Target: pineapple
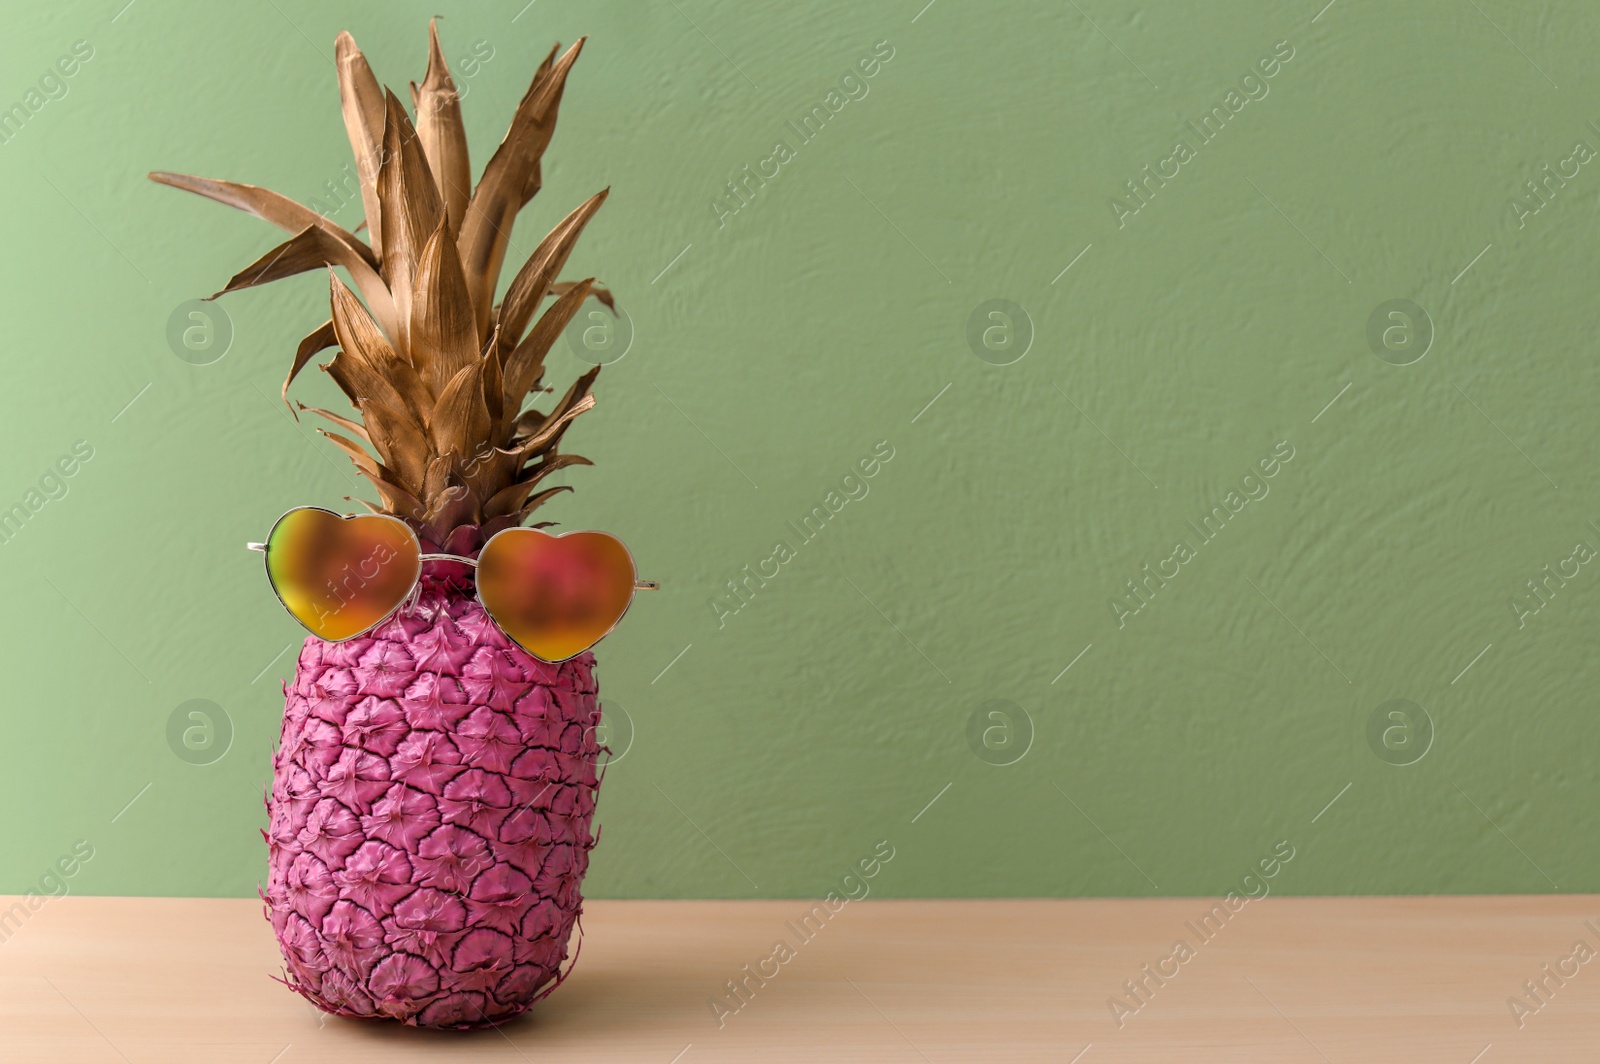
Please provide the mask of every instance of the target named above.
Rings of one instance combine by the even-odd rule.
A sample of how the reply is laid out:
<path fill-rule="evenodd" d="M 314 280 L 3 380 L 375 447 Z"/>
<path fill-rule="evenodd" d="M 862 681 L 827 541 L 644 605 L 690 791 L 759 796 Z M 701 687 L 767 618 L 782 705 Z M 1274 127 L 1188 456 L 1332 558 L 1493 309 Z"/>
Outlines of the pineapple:
<path fill-rule="evenodd" d="M 267 806 L 269 878 L 261 895 L 284 956 L 286 984 L 326 1012 L 434 1027 L 472 1027 L 510 1020 L 555 986 L 581 906 L 580 884 L 592 849 L 599 711 L 592 653 L 547 665 L 506 639 L 475 599 L 469 566 L 430 560 L 415 601 L 365 636 L 334 644 L 307 637 L 290 686 Z M 582 375 L 546 413 L 523 408 L 530 393 L 541 393 L 545 355 L 585 299 L 612 300 L 593 280 L 556 281 L 580 233 L 607 196 L 602 190 L 569 214 L 541 241 L 496 304 L 495 292 L 516 215 L 540 188 L 540 159 L 552 137 L 565 82 L 584 42 L 546 57 L 474 189 L 457 95 L 432 22 L 424 82 L 410 85 L 415 122 L 392 92 L 382 90 L 350 35 L 341 33 L 335 45 L 342 110 L 358 169 L 369 243 L 298 202 L 254 186 L 158 171 L 151 178 L 255 214 L 294 234 L 231 279 L 219 295 L 323 267 L 331 280 L 331 318 L 299 343 L 282 393 L 321 350 L 339 348 L 323 368 L 348 398 L 357 417 L 306 408 L 334 425 L 325 434 L 372 484 L 380 501 L 367 509 L 400 517 L 417 531 L 425 552 L 473 556 L 490 534 L 523 521 L 564 487 L 540 487 L 550 473 L 587 460 L 557 449 L 572 420 L 592 407 L 597 367 Z"/>

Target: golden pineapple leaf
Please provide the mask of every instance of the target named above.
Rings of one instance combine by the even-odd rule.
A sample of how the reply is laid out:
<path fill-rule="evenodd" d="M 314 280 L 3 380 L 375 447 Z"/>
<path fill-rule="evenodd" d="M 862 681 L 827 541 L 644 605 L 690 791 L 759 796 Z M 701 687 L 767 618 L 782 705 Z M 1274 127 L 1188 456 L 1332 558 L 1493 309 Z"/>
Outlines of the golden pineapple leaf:
<path fill-rule="evenodd" d="M 546 414 L 534 408 L 528 408 L 513 423 L 511 427 L 511 446 L 518 446 L 521 442 L 539 431 L 546 419 Z"/>
<path fill-rule="evenodd" d="M 608 188 L 596 194 L 572 212 L 545 237 L 513 279 L 500 306 L 498 318 L 501 352 L 509 352 L 521 338 L 528 322 L 555 281 L 556 275 L 565 264 L 584 228 L 608 196 Z M 581 283 L 593 286 L 593 277 Z"/>
<path fill-rule="evenodd" d="M 530 500 L 529 496 L 536 485 L 516 484 L 499 492 L 488 500 L 484 506 L 484 513 L 486 518 L 505 516 L 520 510 L 530 512 L 538 506 L 560 492 L 573 490 L 570 485 L 562 485 L 547 489 Z"/>
<path fill-rule="evenodd" d="M 472 492 L 473 496 L 480 501 L 486 499 L 515 480 L 518 464 L 514 453 L 491 445 L 479 449 L 466 458 L 455 462 L 455 478 Z"/>
<path fill-rule="evenodd" d="M 493 435 L 497 440 L 505 435 L 499 430 L 503 423 L 503 372 L 500 360 L 495 354 L 498 344 L 499 329 L 496 325 L 480 356 L 484 369 L 484 394 L 491 423 L 494 427 Z"/>
<path fill-rule="evenodd" d="M 392 472 L 375 460 L 353 441 L 338 434 L 319 429 L 317 431 L 334 443 L 349 456 L 360 474 L 370 481 L 378 491 L 384 502 L 393 512 L 402 513 L 409 511 L 414 515 L 422 510 L 422 504 L 409 492 L 395 482 Z"/>
<path fill-rule="evenodd" d="M 430 458 L 424 474 L 422 498 L 431 500 L 436 498 L 451 485 L 452 467 L 450 457 L 443 455 L 436 455 Z"/>
<path fill-rule="evenodd" d="M 351 233 L 318 212 L 276 192 L 256 186 L 229 181 L 160 171 L 154 171 L 147 176 L 154 182 L 194 193 L 254 215 L 290 233 L 296 233 L 309 226 L 317 226 L 366 260 L 369 266 L 376 268 L 379 262 L 371 249 Z"/>
<path fill-rule="evenodd" d="M 376 452 L 402 486 L 414 494 L 421 490 L 431 453 L 426 435 L 420 426 L 405 411 L 391 407 L 376 399 L 368 398 L 359 403 L 368 438 Z"/>
<path fill-rule="evenodd" d="M 385 480 L 386 469 L 356 442 L 340 434 L 317 428 L 317 432 L 327 438 L 347 454 L 360 472 L 372 480 Z"/>
<path fill-rule="evenodd" d="M 459 234 L 472 188 L 471 174 L 466 136 L 461 115 L 460 100 L 440 45 L 435 18 L 429 22 L 429 54 L 427 70 L 422 85 L 412 84 L 417 130 L 423 151 L 441 195 L 452 234 Z"/>
<path fill-rule="evenodd" d="M 572 384 L 564 396 L 548 414 L 541 414 L 535 410 L 529 410 L 516 422 L 515 429 L 518 434 L 514 436 L 509 445 L 514 451 L 518 468 L 535 458 L 543 460 L 557 451 L 562 438 L 576 417 L 596 405 L 588 393 L 601 367 L 596 367 Z"/>
<path fill-rule="evenodd" d="M 347 269 L 365 297 L 379 323 L 386 328 L 394 322 L 395 310 L 389 291 L 379 276 L 364 259 L 318 227 L 310 226 L 265 254 L 234 276 L 225 287 L 210 298 L 322 267 L 342 266 Z"/>
<path fill-rule="evenodd" d="M 383 94 L 369 65 L 348 32 L 341 32 L 337 38 L 335 51 L 343 118 L 354 155 L 372 251 L 380 261 L 383 255 L 380 201 L 377 194 L 377 179 L 382 155 L 385 112 Z"/>
<path fill-rule="evenodd" d="M 576 285 L 553 304 L 506 359 L 504 375 L 503 419 L 511 419 L 518 415 L 529 392 L 541 377 L 546 354 L 586 299 L 592 278 Z M 599 367 L 585 375 L 591 381 Z"/>
<path fill-rule="evenodd" d="M 299 410 L 315 414 L 324 418 L 365 442 L 372 444 L 371 437 L 364 426 L 360 423 L 325 409 L 310 407 L 303 403 L 297 403 Z"/>
<path fill-rule="evenodd" d="M 421 394 L 420 383 L 413 373 L 403 382 L 407 387 L 409 393 L 402 393 L 391 378 L 402 379 L 409 368 L 403 363 L 393 363 L 388 373 L 378 371 L 345 349 L 341 349 L 322 369 L 330 374 L 350 398 L 353 406 L 360 410 L 374 402 L 382 406 L 405 414 L 420 433 L 425 422 L 422 411 L 407 400 L 407 394 Z"/>
<path fill-rule="evenodd" d="M 369 476 L 363 473 L 378 492 L 384 504 L 383 508 L 374 512 L 385 512 L 421 520 L 426 509 L 422 502 L 405 489 L 386 480 Z"/>
<path fill-rule="evenodd" d="M 537 188 L 538 162 L 551 141 L 567 76 L 585 41 L 581 39 L 554 64 L 540 69 L 518 107 L 507 134 L 487 164 L 469 203 L 460 233 L 461 258 L 473 298 L 480 336 L 485 335 L 501 267 L 517 213 Z"/>
<path fill-rule="evenodd" d="M 334 329 L 342 352 L 335 360 L 358 387 L 359 398 L 374 398 L 384 403 L 409 412 L 419 424 L 425 424 L 430 406 L 429 394 L 416 371 L 401 358 L 356 297 L 330 269 L 330 296 Z M 381 380 L 381 387 L 369 383 L 362 390 L 361 381 Z"/>
<path fill-rule="evenodd" d="M 434 452 L 441 455 L 455 455 L 464 459 L 476 452 L 480 442 L 489 439 L 491 428 L 482 389 L 482 364 L 475 360 L 451 379 L 440 394 L 428 427 Z"/>
<path fill-rule="evenodd" d="M 614 316 L 618 316 L 618 310 L 614 296 L 610 289 L 595 282 L 590 289 L 590 296 L 595 299 L 610 310 Z M 549 294 L 558 298 L 563 295 L 579 282 L 562 281 L 551 284 Z"/>
<path fill-rule="evenodd" d="M 521 524 L 530 515 L 552 497 L 564 490 L 571 490 L 569 486 L 563 485 L 543 491 L 531 497 L 520 510 L 509 516 L 516 524 Z M 550 527 L 557 522 L 538 522 L 531 527 L 539 528 Z"/>
<path fill-rule="evenodd" d="M 478 360 L 480 344 L 472 313 L 472 308 L 456 247 L 443 216 L 421 250 L 413 291 L 410 349 L 413 360 L 433 395 L 441 395 L 445 387 L 462 369 Z"/>
<path fill-rule="evenodd" d="M 562 454 L 551 456 L 526 470 L 523 479 L 493 496 L 485 505 L 485 515 L 489 517 L 500 516 L 522 509 L 527 498 L 542 480 L 559 470 L 572 466 L 593 464 L 590 460 L 574 454 Z"/>
<path fill-rule="evenodd" d="M 523 183 L 518 211 L 536 195 L 542 184 L 542 149 L 539 157 L 535 159 L 527 178 Z M 536 70 L 534 81 L 550 78 L 554 69 L 560 45 L 556 43 Z M 580 39 L 575 47 L 580 49 L 586 39 Z M 550 120 L 553 127 L 554 118 Z"/>
<path fill-rule="evenodd" d="M 284 382 L 281 393 L 284 402 L 288 405 L 287 392 L 292 382 L 310 360 L 319 352 L 333 346 L 338 342 L 331 318 L 300 341 L 290 370 Z"/>
<path fill-rule="evenodd" d="M 377 182 L 383 245 L 382 274 L 392 291 L 400 330 L 391 333 L 400 349 L 409 351 L 409 332 L 416 266 L 424 245 L 438 226 L 442 211 L 437 191 L 415 131 L 397 97 L 385 91 L 386 120 L 383 129 L 383 152 Z"/>
<path fill-rule="evenodd" d="M 567 425 L 575 418 L 593 408 L 596 402 L 593 396 L 585 394 L 575 401 L 562 403 L 550 413 L 532 434 L 517 441 L 516 456 L 520 462 L 547 450 L 557 441 Z"/>

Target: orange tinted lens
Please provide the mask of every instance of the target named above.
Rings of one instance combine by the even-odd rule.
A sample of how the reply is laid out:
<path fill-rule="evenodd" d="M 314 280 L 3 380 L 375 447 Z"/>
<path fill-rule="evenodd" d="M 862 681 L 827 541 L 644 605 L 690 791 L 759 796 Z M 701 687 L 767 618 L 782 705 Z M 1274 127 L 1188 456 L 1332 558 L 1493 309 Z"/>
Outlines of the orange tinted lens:
<path fill-rule="evenodd" d="M 375 626 L 403 601 L 420 576 L 420 549 L 411 528 L 395 518 L 373 515 L 345 518 L 325 510 L 304 507 L 287 513 L 274 527 L 267 543 L 267 570 L 274 589 L 291 614 L 312 633 L 328 641 L 346 640 Z"/>
<path fill-rule="evenodd" d="M 504 632 L 530 653 L 550 663 L 566 660 L 589 648 L 615 626 L 631 601 L 636 577 L 632 560 L 622 542 L 602 532 L 575 532 L 553 537 L 537 529 L 518 528 L 502 531 L 491 538 L 478 557 L 477 586 L 481 602 Z"/>

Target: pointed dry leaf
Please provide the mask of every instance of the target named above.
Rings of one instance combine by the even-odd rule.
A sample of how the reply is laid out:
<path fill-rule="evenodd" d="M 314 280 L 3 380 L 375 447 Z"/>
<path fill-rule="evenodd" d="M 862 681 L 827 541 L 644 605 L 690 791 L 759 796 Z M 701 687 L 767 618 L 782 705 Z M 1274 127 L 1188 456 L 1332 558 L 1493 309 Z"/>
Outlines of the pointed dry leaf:
<path fill-rule="evenodd" d="M 519 525 L 528 520 L 528 516 L 559 494 L 563 491 L 572 491 L 569 485 L 559 485 L 554 488 L 548 488 L 522 504 L 522 508 L 510 516 Z M 529 528 L 553 528 L 561 522 L 534 522 Z"/>
<path fill-rule="evenodd" d="M 481 448 L 465 458 L 456 462 L 456 476 L 479 501 L 484 500 L 514 480 L 517 467 L 515 456 L 493 446 Z"/>
<path fill-rule="evenodd" d="M 318 429 L 320 433 L 329 439 L 349 456 L 360 474 L 371 482 L 392 512 L 414 514 L 422 509 L 420 501 L 395 482 L 391 471 L 375 460 L 351 440 L 337 434 Z"/>
<path fill-rule="evenodd" d="M 422 249 L 414 283 L 410 345 L 413 359 L 433 394 L 441 395 L 445 386 L 463 369 L 478 360 L 480 345 L 465 281 L 454 241 L 442 216 L 437 226 Z"/>
<path fill-rule="evenodd" d="M 383 248 L 382 273 L 393 294 L 400 332 L 394 335 L 398 346 L 409 352 L 409 332 L 416 266 L 423 247 L 438 225 L 442 211 L 434 182 L 413 128 L 397 97 L 386 91 L 383 153 L 378 173 Z"/>
<path fill-rule="evenodd" d="M 538 431 L 545 421 L 548 415 L 534 408 L 529 408 L 521 413 L 519 417 L 513 422 L 511 429 L 511 445 L 517 445 Z"/>
<path fill-rule="evenodd" d="M 475 360 L 450 380 L 438 398 L 429 427 L 429 436 L 436 454 L 453 454 L 465 459 L 476 451 L 480 441 L 488 439 L 491 428 L 482 391 L 482 365 Z"/>
<path fill-rule="evenodd" d="M 444 455 L 438 455 L 430 459 L 425 472 L 423 483 L 423 498 L 432 500 L 436 498 L 451 485 L 452 468 L 450 459 Z"/>
<path fill-rule="evenodd" d="M 385 110 L 382 92 L 369 65 L 348 32 L 341 32 L 336 41 L 336 63 L 344 121 L 355 159 L 372 250 L 380 262 L 383 254 L 380 205 L 377 193 L 377 179 L 382 153 Z"/>
<path fill-rule="evenodd" d="M 364 398 L 374 398 L 407 411 L 420 424 L 425 423 L 430 405 L 430 395 L 416 371 L 400 357 L 351 291 L 330 271 L 330 290 L 334 329 L 343 353 L 351 360 L 350 370 L 357 362 L 372 376 L 381 379 L 400 402 L 390 404 L 388 396 L 368 391 L 361 393 Z"/>
<path fill-rule="evenodd" d="M 350 232 L 332 222 L 325 216 L 276 192 L 256 186 L 228 181 L 157 171 L 147 175 L 154 182 L 194 193 L 239 209 L 269 222 L 291 233 L 296 233 L 312 225 L 321 228 L 362 258 L 375 269 L 379 263 L 372 250 Z"/>
<path fill-rule="evenodd" d="M 572 490 L 569 486 L 562 485 L 555 488 L 547 489 L 538 493 L 527 500 L 522 509 L 510 515 L 519 525 L 530 515 L 551 498 L 564 490 Z M 558 522 L 539 522 L 530 527 L 541 528 L 554 526 Z"/>
<path fill-rule="evenodd" d="M 386 480 L 368 476 L 384 503 L 384 510 L 380 511 L 420 520 L 425 509 L 421 501 L 403 488 Z"/>
<path fill-rule="evenodd" d="M 320 368 L 331 376 L 357 409 L 366 401 L 375 400 L 396 409 L 406 409 L 405 401 L 386 377 L 373 371 L 369 365 L 347 350 L 341 349 L 329 362 L 322 364 Z"/>
<path fill-rule="evenodd" d="M 588 396 L 583 391 L 589 382 L 578 381 L 551 414 L 518 420 L 527 427 L 527 434 L 516 438 L 511 442 L 516 457 L 515 464 L 518 470 L 534 459 L 545 460 L 555 455 L 566 432 L 578 415 L 593 407 L 593 402 L 583 402 Z M 536 411 L 529 410 L 528 414 L 537 415 Z"/>
<path fill-rule="evenodd" d="M 426 435 L 420 426 L 405 411 L 388 406 L 375 399 L 365 399 L 360 405 L 369 440 L 383 462 L 392 472 L 399 483 L 413 494 L 420 493 L 431 454 Z"/>
<path fill-rule="evenodd" d="M 521 462 L 533 456 L 547 450 L 558 440 L 560 435 L 571 421 L 596 406 L 593 395 L 585 395 L 580 399 L 558 407 L 527 437 L 517 441 L 516 455 Z"/>
<path fill-rule="evenodd" d="M 584 228 L 608 196 L 609 188 L 594 195 L 573 211 L 544 238 L 512 281 L 501 304 L 498 319 L 501 352 L 508 352 L 520 340 L 528 322 L 555 281 L 556 275 L 565 264 Z M 592 286 L 594 278 L 590 278 L 581 284 Z"/>
<path fill-rule="evenodd" d="M 330 292 L 331 320 L 338 343 L 352 354 L 377 369 L 399 359 L 398 354 L 365 308 L 331 268 L 328 272 Z"/>
<path fill-rule="evenodd" d="M 318 428 L 315 430 L 330 440 L 349 456 L 360 472 L 372 479 L 384 479 L 384 471 L 380 463 L 356 442 L 337 433 Z"/>
<path fill-rule="evenodd" d="M 571 289 L 550 307 L 505 361 L 503 416 L 518 415 L 529 392 L 540 378 L 546 354 L 587 297 L 589 281 L 584 281 Z M 598 367 L 586 375 L 591 381 Z"/>
<path fill-rule="evenodd" d="M 613 294 L 609 288 L 597 283 L 591 286 L 589 295 L 613 312 L 613 316 L 617 316 L 619 312 Z M 549 294 L 558 298 L 563 295 L 579 282 L 561 281 L 550 286 Z"/>
<path fill-rule="evenodd" d="M 486 516 L 498 516 L 522 509 L 527 498 L 542 480 L 561 469 L 578 465 L 593 465 L 588 459 L 575 455 L 564 454 L 552 456 L 527 470 L 521 480 L 493 496 L 485 505 Z"/>
<path fill-rule="evenodd" d="M 489 161 L 469 203 L 460 234 L 461 259 L 473 297 L 480 335 L 485 335 L 498 278 L 517 212 L 537 185 L 536 176 L 538 162 L 549 143 L 554 130 L 566 78 L 584 43 L 582 38 L 550 68 L 542 67 L 519 105 L 505 138 Z"/>
<path fill-rule="evenodd" d="M 416 126 L 423 151 L 441 195 L 453 237 L 459 234 L 472 187 L 467 141 L 461 115 L 460 100 L 439 42 L 435 20 L 429 20 L 429 55 L 427 71 L 422 86 L 412 85 L 417 120 Z"/>
<path fill-rule="evenodd" d="M 361 440 L 370 444 L 372 440 L 365 427 L 360 423 L 327 410 L 308 406 L 303 403 L 297 403 L 298 409 L 315 414 L 328 420 Z"/>
<path fill-rule="evenodd" d="M 504 393 L 503 374 L 500 360 L 493 355 L 496 343 L 496 334 L 491 336 L 487 349 L 481 360 L 484 368 L 483 383 L 486 406 L 491 423 L 495 428 L 493 434 L 496 439 L 503 439 L 505 434 L 500 428 L 504 423 Z"/>
<path fill-rule="evenodd" d="M 518 459 L 515 451 L 490 445 L 479 449 L 463 462 L 458 463 L 458 477 L 470 487 L 478 498 L 485 499 L 515 480 L 522 464 Z"/>
<path fill-rule="evenodd" d="M 560 492 L 573 490 L 570 485 L 562 485 L 548 489 L 529 500 L 529 495 L 536 485 L 524 484 L 517 484 L 499 492 L 488 500 L 484 506 L 485 516 L 490 518 L 505 515 L 519 511 L 530 512 L 538 506 Z"/>
<path fill-rule="evenodd" d="M 343 372 L 344 366 L 337 371 L 333 369 L 333 364 L 341 360 L 342 352 L 336 352 L 335 357 L 328 363 L 318 366 L 321 370 L 329 375 L 347 398 L 353 408 L 359 410 L 360 397 L 357 391 L 357 385 L 351 378 L 350 374 Z M 344 360 L 349 363 L 348 359 Z"/>
<path fill-rule="evenodd" d="M 553 44 L 550 50 L 537 68 L 532 83 L 537 84 L 540 80 L 548 77 L 553 69 L 556 58 L 560 50 L 560 43 Z"/>
<path fill-rule="evenodd" d="M 331 318 L 301 340 L 297 348 L 293 364 L 284 382 L 281 393 L 284 402 L 288 404 L 287 391 L 294 380 L 311 358 L 321 351 L 333 346 L 338 342 Z"/>
<path fill-rule="evenodd" d="M 381 326 L 387 329 L 394 323 L 395 309 L 387 288 L 381 279 L 362 258 L 318 227 L 311 226 L 268 252 L 234 276 L 225 287 L 210 298 L 322 267 L 342 266 L 348 270 Z"/>
<path fill-rule="evenodd" d="M 529 202 L 541 187 L 542 148 L 522 186 L 521 201 L 517 207 L 518 211 Z M 556 42 L 535 72 L 534 84 L 542 80 L 548 81 L 552 77 L 560 50 L 560 45 Z M 586 39 L 581 37 L 574 46 L 574 50 L 580 51 Z M 550 121 L 552 128 L 556 118 L 552 115 Z M 575 61 L 577 55 L 573 55 L 571 60 Z"/>

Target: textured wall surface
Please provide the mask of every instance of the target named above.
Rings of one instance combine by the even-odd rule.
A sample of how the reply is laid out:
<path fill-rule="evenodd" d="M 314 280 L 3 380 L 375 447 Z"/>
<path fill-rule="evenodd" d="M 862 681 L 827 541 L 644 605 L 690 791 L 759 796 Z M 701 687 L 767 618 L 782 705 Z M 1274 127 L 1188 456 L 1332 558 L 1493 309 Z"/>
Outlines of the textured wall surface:
<path fill-rule="evenodd" d="M 360 487 L 342 456 L 288 418 L 276 395 L 296 340 L 326 317 L 326 285 L 314 275 L 221 300 L 197 351 L 168 339 L 173 313 L 277 241 L 267 224 L 145 181 L 152 168 L 239 179 L 284 191 L 352 226 L 359 220 L 330 54 L 347 27 L 392 87 L 422 76 L 427 16 L 440 12 L 479 168 L 550 43 L 593 35 L 571 81 L 541 192 L 512 241 L 518 262 L 552 222 L 604 185 L 614 189 L 566 273 L 601 276 L 628 311 L 634 338 L 568 441 L 598 465 L 572 472 L 552 519 L 617 532 L 664 591 L 642 599 L 598 654 L 613 746 L 588 892 L 598 897 L 822 895 L 885 841 L 895 856 L 869 884 L 885 897 L 1224 893 L 1287 845 L 1276 893 L 1600 890 L 1595 722 L 1600 604 L 1593 240 L 1600 217 L 1600 21 L 1584 4 L 1239 0 L 1226 4 L 823 2 L 214 4 L 75 0 L 8 14 L 0 64 L 0 165 L 5 413 L 0 419 L 0 505 L 29 511 L 0 545 L 3 657 L 0 891 L 51 890 L 60 858 L 77 893 L 248 895 L 265 873 L 261 797 L 298 634 L 243 547 L 293 504 L 335 505 Z M 583 370 L 577 339 L 551 359 L 557 382 Z M 334 388 L 313 372 L 296 394 L 332 407 Z"/>

